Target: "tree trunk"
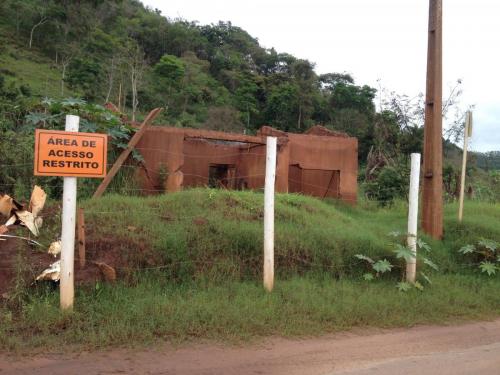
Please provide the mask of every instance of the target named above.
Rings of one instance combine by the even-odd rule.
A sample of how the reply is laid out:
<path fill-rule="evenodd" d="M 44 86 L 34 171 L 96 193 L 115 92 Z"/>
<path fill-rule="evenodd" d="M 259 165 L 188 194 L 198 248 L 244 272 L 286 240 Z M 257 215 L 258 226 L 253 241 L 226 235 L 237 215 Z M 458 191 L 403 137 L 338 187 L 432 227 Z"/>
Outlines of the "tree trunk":
<path fill-rule="evenodd" d="M 16 36 L 20 35 L 19 34 L 21 18 L 20 19 L 19 11 L 16 11 Z"/>
<path fill-rule="evenodd" d="M 186 94 L 183 106 L 183 110 L 182 113 L 185 113 L 186 112 L 189 98 L 188 94 L 187 96 Z"/>
<path fill-rule="evenodd" d="M 301 104 L 299 104 L 299 111 L 298 122 L 297 126 L 299 130 L 301 128 L 301 124 L 302 110 Z"/>
<path fill-rule="evenodd" d="M 109 86 L 108 87 L 108 91 L 106 97 L 106 102 L 109 102 L 109 100 L 111 93 L 114 81 L 114 76 L 115 62 L 115 58 L 113 57 L 111 61 L 111 65 L 108 78 L 109 78 L 108 81 Z"/>
<path fill-rule="evenodd" d="M 118 108 L 121 113 L 122 110 L 121 102 L 122 90 L 122 83 L 121 81 L 119 85 L 118 102 Z"/>
<path fill-rule="evenodd" d="M 137 101 L 136 97 L 137 93 L 136 81 L 135 74 L 135 70 L 136 69 L 132 68 L 131 74 L 131 78 L 132 98 L 132 120 L 134 123 L 135 119 L 136 105 Z"/>
<path fill-rule="evenodd" d="M 247 128 L 249 128 L 250 118 L 250 113 L 248 103 L 247 105 Z"/>
<path fill-rule="evenodd" d="M 67 64 L 63 62 L 62 66 L 63 66 L 62 74 L 61 79 L 61 97 L 65 96 L 64 95 L 64 83 L 65 75 Z"/>
<path fill-rule="evenodd" d="M 138 86 L 140 78 L 140 73 L 139 68 L 135 67 L 132 67 L 131 73 L 132 105 L 132 119 L 133 123 L 135 120 L 135 116 L 139 102 L 138 97 Z"/>
<path fill-rule="evenodd" d="M 138 97 L 138 89 L 141 82 L 146 63 L 144 59 L 144 54 L 139 46 L 135 46 L 133 50 L 131 50 L 128 59 L 128 64 L 130 68 L 130 78 L 132 94 L 132 121 L 135 121 L 135 116 L 139 102 Z"/>
<path fill-rule="evenodd" d="M 34 32 L 36 28 L 42 25 L 47 22 L 47 18 L 43 17 L 42 17 L 38 23 L 33 26 L 30 33 L 29 47 L 31 50 L 32 45 Z"/>

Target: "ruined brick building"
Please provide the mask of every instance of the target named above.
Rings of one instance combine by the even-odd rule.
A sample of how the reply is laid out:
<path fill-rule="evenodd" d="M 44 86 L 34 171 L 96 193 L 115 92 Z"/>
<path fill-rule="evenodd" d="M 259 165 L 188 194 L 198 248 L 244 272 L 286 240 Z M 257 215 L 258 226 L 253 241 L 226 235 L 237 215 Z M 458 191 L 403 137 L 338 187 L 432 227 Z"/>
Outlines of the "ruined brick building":
<path fill-rule="evenodd" d="M 264 185 L 266 150 L 266 136 L 274 136 L 278 138 L 276 181 L 276 192 L 286 192 L 301 193 L 322 198 L 326 197 L 339 198 L 351 203 L 356 202 L 358 165 L 357 158 L 357 139 L 344 134 L 331 131 L 321 126 L 314 126 L 303 134 L 288 133 L 265 126 L 254 136 L 197 129 L 150 126 L 136 147 L 144 159 L 145 168 L 141 169 L 140 176 L 144 189 L 153 190 L 177 191 L 183 188 L 200 186 L 223 187 L 231 189 L 262 189 Z"/>

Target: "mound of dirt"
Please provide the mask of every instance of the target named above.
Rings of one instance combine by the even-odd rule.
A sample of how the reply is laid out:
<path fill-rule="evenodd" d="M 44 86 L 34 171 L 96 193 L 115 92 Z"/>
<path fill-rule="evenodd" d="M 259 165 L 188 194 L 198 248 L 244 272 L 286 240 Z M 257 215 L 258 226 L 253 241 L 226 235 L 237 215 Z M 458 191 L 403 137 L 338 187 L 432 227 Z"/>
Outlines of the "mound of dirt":
<path fill-rule="evenodd" d="M 6 296 L 15 283 L 17 275 L 22 275 L 27 285 L 49 266 L 49 265 L 57 260 L 52 255 L 48 254 L 46 249 L 33 245 L 29 245 L 26 241 L 15 238 L 9 238 L 0 242 L 0 296 Z M 96 251 L 96 249 L 87 254 L 87 264 L 82 270 L 79 265 L 78 252 L 75 250 L 75 262 L 74 266 L 75 274 L 75 282 L 77 285 L 90 284 L 105 280 L 105 276 L 102 271 L 102 263 L 108 266 L 115 267 L 119 263 L 118 247 L 108 246 L 102 251 Z M 16 235 L 16 230 L 15 228 L 8 233 Z"/>
<path fill-rule="evenodd" d="M 34 246 L 32 247 L 23 240 L 15 238 L 9 238 L 0 242 L 0 294 L 7 293 L 12 286 L 17 274 L 21 273 L 25 277 L 33 277 L 33 281 L 37 275 L 55 261 L 53 257 L 42 250 Z M 15 230 L 9 232 L 9 234 L 15 234 Z"/>

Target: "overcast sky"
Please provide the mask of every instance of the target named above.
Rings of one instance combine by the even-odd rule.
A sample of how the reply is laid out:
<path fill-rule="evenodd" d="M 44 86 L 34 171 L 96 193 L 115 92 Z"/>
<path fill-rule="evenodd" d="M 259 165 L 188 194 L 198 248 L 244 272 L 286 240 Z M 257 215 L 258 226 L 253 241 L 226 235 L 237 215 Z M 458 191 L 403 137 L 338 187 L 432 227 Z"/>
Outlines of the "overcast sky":
<path fill-rule="evenodd" d="M 368 84 L 378 88 L 378 79 L 387 89 L 413 96 L 425 91 L 428 8 L 428 0 L 255 0 L 251 1 L 219 0 L 142 0 L 145 4 L 161 10 L 162 14 L 170 18 L 180 18 L 205 24 L 216 23 L 220 20 L 229 21 L 245 30 L 267 48 L 273 47 L 279 52 L 287 52 L 316 63 L 316 73 L 339 72 L 350 72 L 358 84 Z M 444 0 L 443 92 L 446 97 L 458 78 L 463 79 L 462 107 L 475 105 L 474 118 L 474 131 L 471 149 L 478 151 L 500 150 L 500 0 Z"/>

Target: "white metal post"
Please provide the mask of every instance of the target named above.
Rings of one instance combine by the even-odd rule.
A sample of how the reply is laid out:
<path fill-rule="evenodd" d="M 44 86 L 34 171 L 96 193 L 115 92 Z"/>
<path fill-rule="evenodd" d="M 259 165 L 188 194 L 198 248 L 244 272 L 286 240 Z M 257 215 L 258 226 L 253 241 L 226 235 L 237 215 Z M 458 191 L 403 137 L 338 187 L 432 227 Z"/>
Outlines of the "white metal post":
<path fill-rule="evenodd" d="M 62 221 L 61 250 L 60 290 L 60 307 L 64 310 L 70 310 L 73 308 L 74 294 L 74 254 L 75 236 L 76 214 L 77 184 L 77 177 L 64 177 L 63 190 Z M 78 132 L 79 128 L 79 116 L 67 115 L 66 120 L 65 130 L 71 132 Z"/>
<path fill-rule="evenodd" d="M 265 289 L 270 292 L 272 291 L 274 283 L 274 206 L 275 184 L 276 161 L 277 145 L 277 137 L 267 137 L 266 144 L 266 171 L 265 180 L 264 203 L 264 275 L 263 280 Z"/>
<path fill-rule="evenodd" d="M 420 161 L 421 155 L 418 153 L 411 153 L 411 173 L 410 178 L 409 201 L 408 224 L 407 244 L 414 256 L 407 262 L 406 269 L 406 280 L 409 282 L 414 283 L 416 279 L 416 267 L 417 245 L 417 235 L 418 213 L 419 187 L 420 165 Z"/>
<path fill-rule="evenodd" d="M 463 218 L 463 209 L 464 201 L 465 183 L 466 171 L 467 157 L 468 139 L 471 135 L 472 121 L 472 111 L 467 111 L 466 115 L 466 119 L 464 129 L 464 137 L 463 156 L 460 187 L 459 205 L 458 220 L 461 222 Z"/>

